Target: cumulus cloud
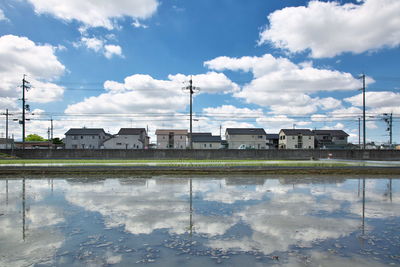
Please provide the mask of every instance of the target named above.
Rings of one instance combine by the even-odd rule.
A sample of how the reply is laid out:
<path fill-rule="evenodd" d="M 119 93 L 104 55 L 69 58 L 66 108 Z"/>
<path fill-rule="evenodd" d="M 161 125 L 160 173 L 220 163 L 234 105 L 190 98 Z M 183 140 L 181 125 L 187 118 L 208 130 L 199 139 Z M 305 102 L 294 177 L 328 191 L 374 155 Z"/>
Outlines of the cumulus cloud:
<path fill-rule="evenodd" d="M 26 74 L 32 88 L 27 92 L 27 97 L 30 102 L 37 102 L 44 103 L 59 100 L 63 94 L 64 88 L 52 82 L 59 77 L 65 72 L 65 66 L 60 62 L 55 54 L 57 48 L 50 45 L 43 45 L 37 44 L 25 37 L 21 37 L 12 35 L 5 35 L 0 37 L 0 81 L 2 86 L 0 88 L 0 98 L 3 98 L 3 101 L 9 102 L 10 98 L 15 99 L 20 97 L 21 93 L 20 85 L 22 84 L 22 75 Z M 4 98 L 9 99 L 4 101 Z"/>
<path fill-rule="evenodd" d="M 309 2 L 307 6 L 289 7 L 273 12 L 268 16 L 269 24 L 260 34 L 259 44 L 270 42 L 276 47 L 295 53 L 311 50 L 311 57 L 317 58 L 328 57 L 333 57 L 345 52 L 360 53 L 385 47 L 397 47 L 400 43 L 400 2 L 396 0 L 360 0 L 357 4 L 349 3 L 341 5 L 338 1 L 323 2 L 315 0 Z"/>
<path fill-rule="evenodd" d="M 251 82 L 243 86 L 241 91 L 234 93 L 234 97 L 241 98 L 248 103 L 269 107 L 274 114 L 309 114 L 317 112 L 319 109 L 328 110 L 337 108 L 341 105 L 341 101 L 330 97 L 326 98 L 312 97 L 313 93 L 346 90 L 355 90 L 361 87 L 360 81 L 348 73 L 333 70 L 314 68 L 310 62 L 304 63 L 296 64 L 285 58 L 276 58 L 270 54 L 266 54 L 261 57 L 243 57 L 239 58 L 219 57 L 205 62 L 204 65 L 212 70 L 222 71 L 226 70 L 252 72 L 254 78 Z M 366 83 L 371 83 L 374 81 L 369 78 Z"/>
<path fill-rule="evenodd" d="M 372 113 L 389 113 L 393 112 L 396 113 L 400 113 L 400 108 L 398 104 L 400 100 L 400 93 L 397 93 L 389 91 L 382 91 L 378 92 L 366 92 L 365 95 L 366 100 L 365 104 L 369 109 L 368 111 Z M 363 106 L 362 94 L 359 94 L 352 97 L 346 98 L 345 97 L 344 101 L 348 102 L 355 106 L 359 107 Z"/>
<path fill-rule="evenodd" d="M 8 21 L 8 20 L 4 13 L 2 9 L 0 9 L 0 21 Z"/>
<path fill-rule="evenodd" d="M 87 48 L 88 49 L 98 53 L 102 53 L 107 59 L 111 59 L 114 55 L 115 56 L 123 57 L 122 50 L 122 48 L 118 45 L 108 44 L 108 41 L 104 39 L 100 39 L 95 37 L 82 36 L 80 40 L 80 41 L 72 43 L 75 48 L 83 47 L 82 46 Z M 112 34 L 110 37 L 114 38 L 113 37 Z"/>
<path fill-rule="evenodd" d="M 34 7 L 36 13 L 41 14 L 50 14 L 59 19 L 70 21 L 75 20 L 81 22 L 87 27 L 103 27 L 110 30 L 117 27 L 117 20 L 128 16 L 136 21 L 139 19 L 146 19 L 152 16 L 156 11 L 159 4 L 158 0 L 116 0 L 112 1 L 104 0 L 89 0 L 85 1 L 75 0 L 28 0 Z"/>

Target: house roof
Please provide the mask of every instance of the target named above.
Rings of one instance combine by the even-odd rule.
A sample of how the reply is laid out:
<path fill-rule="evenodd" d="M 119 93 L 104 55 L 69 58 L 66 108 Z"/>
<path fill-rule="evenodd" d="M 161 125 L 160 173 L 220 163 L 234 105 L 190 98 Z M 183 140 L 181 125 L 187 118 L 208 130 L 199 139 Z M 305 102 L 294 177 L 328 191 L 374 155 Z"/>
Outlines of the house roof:
<path fill-rule="evenodd" d="M 193 137 L 196 136 L 212 136 L 212 133 L 206 132 L 194 132 L 192 133 Z M 189 135 L 190 137 L 190 132 Z"/>
<path fill-rule="evenodd" d="M 117 135 L 139 135 L 143 133 L 144 132 L 146 132 L 145 128 L 121 128 L 118 133 Z"/>
<path fill-rule="evenodd" d="M 279 134 L 267 134 L 266 137 L 266 139 L 279 139 Z"/>
<path fill-rule="evenodd" d="M 342 136 L 346 137 L 350 136 L 347 133 L 342 130 L 314 130 L 313 132 L 317 135 L 328 135 L 342 137 Z"/>
<path fill-rule="evenodd" d="M 203 135 L 193 135 L 192 141 L 195 142 L 215 142 L 220 143 L 221 141 L 221 137 L 219 136 Z"/>
<path fill-rule="evenodd" d="M 228 135 L 266 135 L 266 133 L 264 129 L 262 128 L 228 128 L 227 127 L 226 132 Z"/>
<path fill-rule="evenodd" d="M 103 133 L 103 134 L 107 134 L 104 130 L 103 128 L 71 128 L 64 134 L 67 135 L 97 135 Z"/>
<path fill-rule="evenodd" d="M 280 133 L 281 132 L 284 132 L 285 135 L 290 136 L 295 135 L 299 135 L 314 136 L 314 134 L 311 130 L 307 129 L 281 129 Z"/>
<path fill-rule="evenodd" d="M 157 129 L 155 134 L 158 135 L 167 135 L 172 132 L 173 133 L 177 135 L 186 135 L 188 134 L 188 130 L 184 129 L 185 130 L 181 129 Z"/>

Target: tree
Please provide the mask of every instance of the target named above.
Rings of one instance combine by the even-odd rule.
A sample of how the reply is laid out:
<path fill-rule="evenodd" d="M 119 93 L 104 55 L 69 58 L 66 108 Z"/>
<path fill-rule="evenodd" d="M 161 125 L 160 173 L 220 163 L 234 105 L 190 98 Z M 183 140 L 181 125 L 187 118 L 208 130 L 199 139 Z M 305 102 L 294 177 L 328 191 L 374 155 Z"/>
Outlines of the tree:
<path fill-rule="evenodd" d="M 57 138 L 53 138 L 52 142 L 54 143 L 52 144 L 64 144 L 62 140 L 60 138 L 56 137 Z"/>
<path fill-rule="evenodd" d="M 25 141 L 47 141 L 47 140 L 40 136 L 36 134 L 29 134 L 25 139 Z"/>

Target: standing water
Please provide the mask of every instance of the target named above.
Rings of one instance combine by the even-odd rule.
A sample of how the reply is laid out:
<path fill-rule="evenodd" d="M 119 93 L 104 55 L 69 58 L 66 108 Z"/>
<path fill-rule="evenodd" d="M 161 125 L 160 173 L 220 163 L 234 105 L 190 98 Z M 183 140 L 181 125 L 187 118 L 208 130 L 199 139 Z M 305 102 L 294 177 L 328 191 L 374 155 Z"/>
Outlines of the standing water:
<path fill-rule="evenodd" d="M 107 179 L 97 178 L 1 179 L 0 184 L 0 266 L 128 266 L 137 265 L 160 266 L 263 266 L 267 265 L 302 266 L 400 266 L 400 180 L 388 178 L 353 179 L 344 177 L 242 177 L 225 178 L 203 177 L 199 178 L 173 177 L 136 178 L 128 177 Z"/>

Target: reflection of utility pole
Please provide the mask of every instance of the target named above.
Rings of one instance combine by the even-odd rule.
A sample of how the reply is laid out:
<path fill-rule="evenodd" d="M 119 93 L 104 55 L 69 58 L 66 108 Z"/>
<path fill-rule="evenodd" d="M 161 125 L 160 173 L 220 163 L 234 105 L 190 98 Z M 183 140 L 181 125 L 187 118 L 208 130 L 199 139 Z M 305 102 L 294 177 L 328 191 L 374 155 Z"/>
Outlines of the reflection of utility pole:
<path fill-rule="evenodd" d="M 192 199 L 192 180 L 191 177 L 189 181 L 190 185 L 190 219 L 189 226 L 190 236 L 192 236 L 193 226 L 193 216 Z"/>
<path fill-rule="evenodd" d="M 190 149 L 193 149 L 192 134 L 192 97 L 193 93 L 197 92 L 201 89 L 199 87 L 195 87 L 193 86 L 192 77 L 191 77 L 189 82 L 189 86 L 182 88 L 184 90 L 188 90 L 190 94 L 190 137 L 189 141 L 190 145 Z"/>
<path fill-rule="evenodd" d="M 358 197 L 360 197 L 360 179 L 358 179 Z"/>
<path fill-rule="evenodd" d="M 6 179 L 6 204 L 8 207 L 8 179 Z"/>
<path fill-rule="evenodd" d="M 25 241 L 25 225 L 26 221 L 25 206 L 25 178 L 23 178 L 22 183 L 22 233 L 23 241 Z"/>
<path fill-rule="evenodd" d="M 365 233 L 365 182 L 366 182 L 364 177 L 363 180 L 363 188 L 362 192 L 363 196 L 362 203 L 362 234 L 364 237 Z"/>

